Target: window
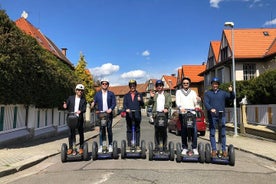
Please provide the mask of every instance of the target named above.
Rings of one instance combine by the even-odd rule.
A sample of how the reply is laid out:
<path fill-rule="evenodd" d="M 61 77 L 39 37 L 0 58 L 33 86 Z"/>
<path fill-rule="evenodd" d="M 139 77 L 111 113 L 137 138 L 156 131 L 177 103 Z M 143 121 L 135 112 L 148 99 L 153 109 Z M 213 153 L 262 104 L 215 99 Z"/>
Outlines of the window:
<path fill-rule="evenodd" d="M 222 49 L 221 52 L 221 61 L 225 61 L 228 57 L 227 53 L 228 47 L 226 47 Z"/>
<path fill-rule="evenodd" d="M 244 64 L 243 67 L 243 79 L 245 80 L 249 80 L 255 77 L 256 75 L 256 64 Z"/>

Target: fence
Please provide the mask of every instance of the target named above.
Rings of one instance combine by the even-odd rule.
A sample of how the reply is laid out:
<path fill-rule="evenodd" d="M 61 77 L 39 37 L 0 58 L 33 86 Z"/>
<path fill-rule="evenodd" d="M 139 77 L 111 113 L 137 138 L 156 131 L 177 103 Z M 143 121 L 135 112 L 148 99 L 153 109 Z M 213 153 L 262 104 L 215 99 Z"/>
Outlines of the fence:
<path fill-rule="evenodd" d="M 246 105 L 246 111 L 247 123 L 253 124 L 257 124 L 267 126 L 276 126 L 276 104 L 271 104 L 269 105 Z M 233 108 L 226 108 L 226 121 L 229 122 L 233 122 Z M 237 122 L 239 125 L 242 120 L 241 109 L 239 108 L 237 108 Z"/>

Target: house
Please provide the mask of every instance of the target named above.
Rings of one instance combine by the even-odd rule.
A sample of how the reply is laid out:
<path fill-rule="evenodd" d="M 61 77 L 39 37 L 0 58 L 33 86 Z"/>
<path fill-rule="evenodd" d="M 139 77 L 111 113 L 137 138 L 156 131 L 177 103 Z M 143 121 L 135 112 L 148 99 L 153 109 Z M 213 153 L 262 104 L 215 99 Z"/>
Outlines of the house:
<path fill-rule="evenodd" d="M 233 73 L 232 68 L 232 51 L 234 51 L 235 71 L 236 81 L 249 80 L 258 76 L 263 73 L 267 70 L 276 68 L 276 28 L 258 28 L 254 29 L 227 29 L 223 30 L 222 35 L 220 41 L 211 41 L 209 47 L 207 64 L 205 72 L 200 73 L 200 76 L 204 76 L 204 88 L 207 89 L 210 85 L 210 83 L 213 77 L 219 77 L 222 83 L 227 83 L 232 81 Z M 232 32 L 234 42 L 232 47 Z"/>
<path fill-rule="evenodd" d="M 61 61 L 65 63 L 67 65 L 72 69 L 74 69 L 74 65 L 66 58 L 66 53 L 67 49 L 66 48 L 62 48 L 62 50 L 58 49 L 58 47 L 47 37 L 38 29 L 31 24 L 26 18 L 22 17 L 15 21 L 16 26 L 24 32 L 29 35 L 36 39 L 39 44 L 45 49 L 52 53 L 55 56 Z"/>

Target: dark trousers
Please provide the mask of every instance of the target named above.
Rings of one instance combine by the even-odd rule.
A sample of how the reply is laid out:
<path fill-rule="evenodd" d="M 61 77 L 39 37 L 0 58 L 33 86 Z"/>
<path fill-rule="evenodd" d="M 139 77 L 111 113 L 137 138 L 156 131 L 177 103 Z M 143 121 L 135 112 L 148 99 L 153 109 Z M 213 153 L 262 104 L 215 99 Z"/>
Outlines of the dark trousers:
<path fill-rule="evenodd" d="M 105 127 L 100 126 L 100 130 L 99 143 L 101 147 L 103 144 L 103 142 L 104 138 L 106 142 L 107 141 L 106 138 L 106 130 L 107 128 L 108 137 L 108 141 L 109 145 L 112 145 L 113 140 L 112 125 L 112 118 L 110 118 L 107 123 L 107 126 Z"/>
<path fill-rule="evenodd" d="M 155 146 L 156 150 L 158 148 L 162 148 L 162 146 L 160 144 L 161 140 L 163 144 L 163 148 L 166 149 L 167 149 L 167 126 L 163 127 L 161 127 L 155 126 Z"/>
<path fill-rule="evenodd" d="M 76 143 L 76 129 L 73 129 L 69 128 L 69 138 L 68 136 L 69 144 L 69 149 L 72 149 L 73 147 L 73 143 L 77 144 Z M 77 129 L 78 131 L 79 136 L 80 148 L 83 148 L 84 138 L 83 122 L 80 122 L 79 120 L 79 124 Z"/>
<path fill-rule="evenodd" d="M 133 133 L 135 134 L 134 140 L 135 139 L 136 141 L 135 143 L 137 147 L 138 146 L 140 145 L 140 127 L 141 119 L 136 119 L 135 117 L 135 132 L 133 132 L 132 131 L 132 119 L 130 118 L 126 118 L 127 124 L 127 142 L 128 146 L 131 146 L 131 142 L 133 139 Z"/>
<path fill-rule="evenodd" d="M 186 126 L 184 126 L 184 124 L 183 119 L 185 119 L 181 117 L 184 115 L 180 114 L 179 115 L 179 116 L 181 124 L 181 131 L 182 147 L 184 149 L 188 149 L 188 142 L 187 144 L 188 138 L 187 140 L 188 134 L 188 130 Z M 197 147 L 197 132 L 196 121 L 195 119 L 193 124 L 194 126 L 191 133 L 192 133 L 192 149 L 198 148 Z"/>

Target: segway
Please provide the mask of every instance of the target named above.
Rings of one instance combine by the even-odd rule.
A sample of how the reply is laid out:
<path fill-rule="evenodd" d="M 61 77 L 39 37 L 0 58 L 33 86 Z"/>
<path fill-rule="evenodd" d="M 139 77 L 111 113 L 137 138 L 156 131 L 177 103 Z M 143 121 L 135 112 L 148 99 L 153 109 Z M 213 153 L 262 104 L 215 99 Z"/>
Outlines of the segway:
<path fill-rule="evenodd" d="M 199 143 L 198 146 L 198 155 L 194 154 L 194 153 L 191 147 L 194 132 L 194 128 L 196 128 L 195 122 L 196 118 L 196 115 L 191 112 L 195 112 L 196 113 L 194 109 L 186 109 L 186 113 L 180 112 L 183 115 L 181 116 L 183 119 L 183 125 L 182 127 L 187 129 L 188 148 L 187 150 L 188 150 L 186 154 L 182 154 L 182 148 L 181 143 L 177 143 L 176 146 L 176 156 L 177 154 L 176 160 L 178 163 L 182 161 L 185 162 L 197 162 L 204 163 L 205 159 L 204 145 L 203 143 Z"/>
<path fill-rule="evenodd" d="M 170 141 L 169 144 L 169 149 L 165 148 L 163 142 L 163 136 L 159 133 L 158 139 L 159 145 L 153 149 L 153 143 L 151 142 L 149 142 L 149 161 L 156 160 L 168 160 L 173 161 L 175 157 L 173 156 L 175 155 L 174 150 L 174 146 L 173 142 Z M 166 132 L 167 125 L 167 118 L 164 112 L 157 112 L 157 114 L 155 120 L 155 127 L 159 129 L 165 129 Z"/>
<path fill-rule="evenodd" d="M 131 134 L 132 135 L 131 142 L 130 146 L 126 146 L 126 140 L 122 140 L 121 143 L 121 159 L 130 158 L 139 158 L 146 159 L 146 143 L 143 139 L 141 142 L 141 147 L 137 146 L 136 143 L 136 135 L 135 118 L 135 114 L 136 110 L 131 110 L 131 113 L 129 113 L 129 116 L 131 116 L 132 123 L 132 127 Z"/>
<path fill-rule="evenodd" d="M 72 154 L 67 155 L 68 147 L 66 143 L 64 143 L 62 144 L 61 149 L 61 161 L 64 162 L 68 161 L 83 160 L 89 160 L 88 149 L 88 145 L 86 141 L 83 145 L 83 154 L 79 154 L 79 152 L 76 145 L 76 142 L 73 142 L 73 150 Z M 70 129 L 77 129 L 78 125 L 78 117 L 74 112 L 70 112 L 67 118 L 67 124 Z"/>
<path fill-rule="evenodd" d="M 107 135 L 106 137 L 107 129 L 107 123 L 109 120 L 109 114 L 105 112 L 100 112 L 99 114 L 101 135 L 99 136 L 102 136 L 103 144 L 102 148 L 102 152 L 98 152 L 98 146 L 97 142 L 94 141 L 92 144 L 92 158 L 93 160 L 100 159 L 117 159 L 119 158 L 117 146 L 117 141 L 113 141 L 112 146 L 113 151 L 111 152 L 109 152 L 107 144 Z"/>
<path fill-rule="evenodd" d="M 218 146 L 217 144 L 218 150 L 216 156 L 212 156 L 211 151 L 211 147 L 210 143 L 207 143 L 205 146 L 206 156 L 206 163 L 213 163 L 224 164 L 228 164 L 232 166 L 236 165 L 235 164 L 235 153 L 234 146 L 231 144 L 229 145 L 227 150 L 228 154 L 227 157 L 224 157 L 222 153 L 222 142 L 221 144 L 222 136 L 221 132 L 222 130 L 222 117 L 223 111 L 219 111 L 218 129 Z"/>

